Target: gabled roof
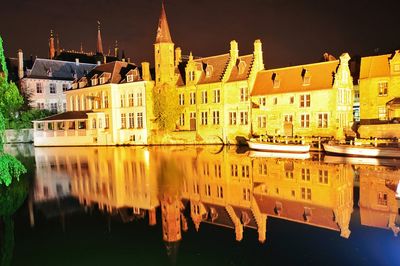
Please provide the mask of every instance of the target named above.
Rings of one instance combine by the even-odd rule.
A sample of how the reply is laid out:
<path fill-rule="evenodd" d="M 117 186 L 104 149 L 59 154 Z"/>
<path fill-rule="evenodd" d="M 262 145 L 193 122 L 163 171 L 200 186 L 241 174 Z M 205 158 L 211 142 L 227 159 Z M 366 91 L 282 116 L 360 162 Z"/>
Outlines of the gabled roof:
<path fill-rule="evenodd" d="M 201 70 L 202 72 L 201 76 L 198 82 L 198 84 L 204 84 L 211 83 L 220 82 L 227 68 L 229 61 L 230 57 L 229 53 L 225 54 L 197 59 L 193 60 L 198 64 L 198 70 Z M 207 65 L 211 65 L 213 69 L 210 76 L 208 77 L 206 76 L 206 72 L 205 72 Z"/>
<path fill-rule="evenodd" d="M 304 91 L 328 89 L 332 88 L 334 81 L 334 75 L 339 65 L 339 59 L 334 61 L 330 61 L 305 65 L 301 65 L 283 68 L 266 70 L 260 71 L 257 75 L 253 90 L 252 91 L 252 96 L 266 95 L 280 93 L 300 92 Z M 310 84 L 306 86 L 303 86 L 303 78 L 304 72 L 305 70 L 310 77 Z M 273 78 L 276 74 L 279 78 L 280 82 L 279 88 L 274 88 Z"/>
<path fill-rule="evenodd" d="M 389 60 L 392 55 L 390 54 L 384 54 L 386 55 L 371 56 L 367 57 L 363 57 L 361 58 L 360 79 L 378 77 L 390 76 L 390 71 Z"/>
<path fill-rule="evenodd" d="M 237 61 L 237 63 L 233 68 L 230 76 L 228 82 L 235 81 L 245 80 L 248 79 L 251 69 L 254 60 L 254 56 L 253 54 L 249 54 L 251 55 L 240 56 Z M 239 66 L 240 62 L 244 62 L 244 68 L 242 71 L 242 73 L 239 72 Z"/>
<path fill-rule="evenodd" d="M 93 64 L 88 64 L 84 63 L 76 64 L 75 62 L 71 62 L 55 60 L 37 58 L 34 63 L 30 72 L 27 76 L 29 78 L 51 79 L 56 80 L 74 80 L 76 75 L 78 79 L 80 78 L 93 69 L 97 65 Z M 51 72 L 51 75 L 48 74 Z"/>

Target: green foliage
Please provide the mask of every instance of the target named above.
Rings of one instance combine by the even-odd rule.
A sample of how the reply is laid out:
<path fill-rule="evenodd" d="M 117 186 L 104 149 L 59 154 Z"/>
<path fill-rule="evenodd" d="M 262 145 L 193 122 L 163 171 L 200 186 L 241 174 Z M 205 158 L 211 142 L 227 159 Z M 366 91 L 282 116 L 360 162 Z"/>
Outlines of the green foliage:
<path fill-rule="evenodd" d="M 0 37 L 0 61 L 1 67 L 0 71 L 2 70 L 4 72 L 4 76 L 7 81 L 8 78 L 8 70 L 6 64 L 4 52 L 3 45 L 3 40 L 1 36 Z"/>
<path fill-rule="evenodd" d="M 19 178 L 22 174 L 26 173 L 26 168 L 22 165 L 23 164 L 14 157 L 8 154 L 4 153 L 0 154 L 0 186 L 3 184 L 7 186 L 9 186 L 13 180 L 14 179 L 19 179 Z"/>
<path fill-rule="evenodd" d="M 52 115 L 51 111 L 43 109 L 30 109 L 20 113 L 19 116 L 14 119 L 10 121 L 8 121 L 8 123 L 7 127 L 10 128 L 17 129 L 30 128 L 34 127 L 32 121 L 41 119 L 48 116 Z"/>
<path fill-rule="evenodd" d="M 153 109 L 155 118 L 155 122 L 157 123 L 160 130 L 174 130 L 176 127 L 176 123 L 183 109 L 183 107 L 179 105 L 178 96 L 178 89 L 167 84 L 164 84 L 159 86 L 155 86 L 153 89 L 153 96 L 154 104 Z"/>
<path fill-rule="evenodd" d="M 16 119 L 18 111 L 23 104 L 23 99 L 19 92 L 17 86 L 12 82 L 8 82 L 4 77 L 0 77 L 0 112 L 5 117 L 5 122 L 7 129 L 10 122 Z"/>

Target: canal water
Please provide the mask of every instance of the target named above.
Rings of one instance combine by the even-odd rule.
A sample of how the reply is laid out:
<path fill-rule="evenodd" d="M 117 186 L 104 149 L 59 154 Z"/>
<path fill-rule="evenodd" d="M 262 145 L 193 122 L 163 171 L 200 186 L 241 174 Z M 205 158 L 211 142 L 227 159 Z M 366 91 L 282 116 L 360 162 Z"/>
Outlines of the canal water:
<path fill-rule="evenodd" d="M 301 158 L 249 151 L 245 148 L 212 146 L 116 147 L 35 148 L 29 145 L 6 146 L 6 151 L 14 155 L 26 165 L 28 173 L 18 181 L 13 182 L 9 188 L 0 190 L 0 248 L 0 262 L 4 265 L 400 265 L 400 240 L 397 236 L 400 224 L 399 199 L 400 161 L 391 159 L 379 160 L 336 157 L 315 153 Z"/>

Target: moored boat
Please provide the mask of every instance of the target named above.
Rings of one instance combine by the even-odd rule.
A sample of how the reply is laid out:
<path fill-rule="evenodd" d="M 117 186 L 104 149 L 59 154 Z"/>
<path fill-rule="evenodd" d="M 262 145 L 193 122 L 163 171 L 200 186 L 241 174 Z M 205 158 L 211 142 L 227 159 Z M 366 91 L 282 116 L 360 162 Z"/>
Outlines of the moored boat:
<path fill-rule="evenodd" d="M 297 153 L 308 153 L 310 149 L 310 145 L 306 144 L 294 144 L 278 143 L 259 141 L 252 139 L 248 141 L 247 141 L 249 148 L 255 150 L 272 152 L 276 152 Z"/>
<path fill-rule="evenodd" d="M 343 156 L 338 156 L 326 155 L 324 158 L 324 163 L 337 164 L 342 164 L 363 165 L 367 165 L 386 166 L 391 167 L 400 168 L 400 161 L 399 159 L 389 158 L 385 158 L 365 157 Z"/>
<path fill-rule="evenodd" d="M 348 156 L 367 157 L 383 157 L 400 158 L 400 148 L 396 147 L 386 147 L 364 146 L 357 146 L 341 144 L 323 144 L 325 152 L 332 154 Z"/>
<path fill-rule="evenodd" d="M 311 158 L 310 153 L 297 153 L 281 152 L 277 152 L 259 151 L 251 150 L 249 153 L 249 157 L 254 158 L 275 158 L 292 159 L 296 159 L 303 160 Z"/>

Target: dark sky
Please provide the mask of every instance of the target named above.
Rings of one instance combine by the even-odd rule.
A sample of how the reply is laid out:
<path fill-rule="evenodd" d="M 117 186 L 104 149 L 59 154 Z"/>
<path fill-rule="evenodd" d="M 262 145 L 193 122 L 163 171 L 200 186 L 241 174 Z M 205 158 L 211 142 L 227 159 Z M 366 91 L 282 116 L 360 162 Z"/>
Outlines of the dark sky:
<path fill-rule="evenodd" d="M 344 52 L 363 55 L 373 54 L 375 49 L 379 47 L 379 53 L 389 52 L 400 48 L 400 30 L 399 1 L 375 0 L 371 1 L 363 0 L 332 1 L 328 0 L 223 0 L 166 0 L 166 10 L 172 37 L 176 46 L 181 46 L 184 55 L 192 51 L 195 56 L 208 56 L 229 52 L 229 42 L 233 39 L 238 40 L 240 54 L 252 53 L 254 39 L 258 38 L 262 40 L 266 68 L 316 62 L 326 50 L 337 57 Z M 96 20 L 100 20 L 102 24 L 102 34 L 104 50 L 108 50 L 115 40 L 119 41 L 120 46 L 134 62 L 148 61 L 153 62 L 153 47 L 160 10 L 160 0 L 52 0 L 1 0 L 0 33 L 4 40 L 6 56 L 15 57 L 18 49 L 22 48 L 26 57 L 32 54 L 41 57 L 47 57 L 48 41 L 50 29 L 54 30 L 60 35 L 61 48 L 78 50 L 82 41 L 85 50 L 95 50 L 97 30 Z"/>

